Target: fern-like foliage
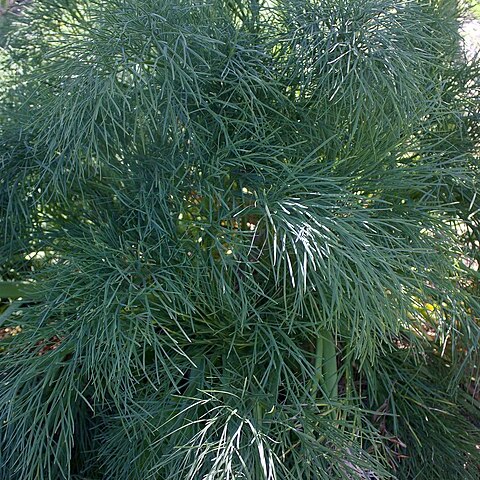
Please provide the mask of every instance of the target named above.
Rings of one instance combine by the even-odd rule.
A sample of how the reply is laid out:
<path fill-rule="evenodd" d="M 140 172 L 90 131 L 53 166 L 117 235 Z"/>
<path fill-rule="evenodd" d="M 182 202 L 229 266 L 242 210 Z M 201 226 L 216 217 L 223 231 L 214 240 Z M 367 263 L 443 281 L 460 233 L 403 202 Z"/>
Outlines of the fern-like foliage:
<path fill-rule="evenodd" d="M 2 53 L 4 69 L 0 91 L 0 276 L 0 297 L 6 297 L 0 319 L 0 478 L 13 480 L 106 479 L 232 480 L 479 479 L 479 401 L 468 394 L 478 359 L 478 274 L 467 266 L 465 249 L 458 237 L 478 227 L 478 62 L 465 63 L 458 31 L 459 8 L 454 0 L 142 0 L 45 0 L 31 3 L 16 19 Z"/>

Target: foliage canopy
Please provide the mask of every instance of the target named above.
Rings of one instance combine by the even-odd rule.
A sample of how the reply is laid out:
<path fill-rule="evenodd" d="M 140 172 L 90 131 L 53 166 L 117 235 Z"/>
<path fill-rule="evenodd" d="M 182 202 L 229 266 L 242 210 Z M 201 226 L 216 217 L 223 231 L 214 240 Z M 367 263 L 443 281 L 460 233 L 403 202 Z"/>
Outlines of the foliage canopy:
<path fill-rule="evenodd" d="M 474 232 L 478 217 L 478 62 L 467 63 L 462 56 L 457 20 L 460 9 L 453 0 L 200 0 L 48 0 L 33 3 L 19 16 L 3 51 L 5 72 L 0 89 L 0 225 L 5 236 L 0 255 L 2 280 L 20 282 L 0 284 L 0 296 L 13 298 L 3 307 L 0 364 L 0 477 L 13 480 L 120 479 L 217 480 L 479 479 L 479 403 L 465 392 L 478 364 L 478 274 L 465 266 L 465 245 L 459 242 L 459 232 Z"/>

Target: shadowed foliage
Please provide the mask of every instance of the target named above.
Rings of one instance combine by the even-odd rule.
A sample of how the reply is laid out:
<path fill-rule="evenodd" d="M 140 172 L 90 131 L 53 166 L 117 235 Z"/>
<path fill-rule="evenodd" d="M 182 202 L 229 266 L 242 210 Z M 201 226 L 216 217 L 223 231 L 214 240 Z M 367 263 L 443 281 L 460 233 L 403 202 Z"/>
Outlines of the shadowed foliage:
<path fill-rule="evenodd" d="M 460 9 L 454 0 L 200 0 L 46 0 L 26 6 L 2 41 L 0 100 L 0 297 L 5 298 L 0 308 L 0 477 L 13 480 L 106 479 L 232 480 L 477 479 L 480 474 L 478 369 L 478 228 L 479 64 L 464 58 L 457 26 Z"/>

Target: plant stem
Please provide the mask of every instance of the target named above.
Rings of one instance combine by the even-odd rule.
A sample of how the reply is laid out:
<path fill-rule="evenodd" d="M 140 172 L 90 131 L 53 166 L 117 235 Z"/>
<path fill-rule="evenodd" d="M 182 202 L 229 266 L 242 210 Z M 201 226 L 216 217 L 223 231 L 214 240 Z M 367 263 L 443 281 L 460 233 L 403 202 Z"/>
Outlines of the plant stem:
<path fill-rule="evenodd" d="M 336 358 L 336 346 L 332 334 L 323 328 L 319 333 L 317 340 L 315 364 L 316 375 L 315 376 L 316 381 L 312 391 L 314 397 L 317 389 L 317 385 L 321 386 L 328 399 L 333 400 L 337 399 L 338 395 L 338 384 L 337 386 L 338 376 Z"/>
<path fill-rule="evenodd" d="M 338 396 L 338 381 L 336 351 L 336 347 L 333 335 L 329 332 L 325 330 L 323 339 L 324 345 L 323 349 L 324 351 L 324 363 L 323 367 L 324 371 L 324 378 L 326 394 L 332 400 L 336 400 Z"/>

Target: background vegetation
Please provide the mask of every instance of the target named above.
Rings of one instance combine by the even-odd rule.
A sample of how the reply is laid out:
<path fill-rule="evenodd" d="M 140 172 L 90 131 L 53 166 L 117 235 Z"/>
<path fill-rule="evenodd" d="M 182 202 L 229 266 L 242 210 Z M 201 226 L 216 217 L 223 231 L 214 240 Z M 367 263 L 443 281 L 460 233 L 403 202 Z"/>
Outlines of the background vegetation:
<path fill-rule="evenodd" d="M 300 0 L 192 2 L 188 0 L 47 0 L 26 5 L 21 15 L 4 17 L 1 58 L 0 113 L 0 298 L 0 478 L 15 480 L 101 479 L 264 480 L 371 479 L 478 480 L 480 474 L 478 372 L 479 306 L 478 149 L 480 142 L 479 62 L 465 60 L 458 26 L 463 10 L 454 0 Z"/>

